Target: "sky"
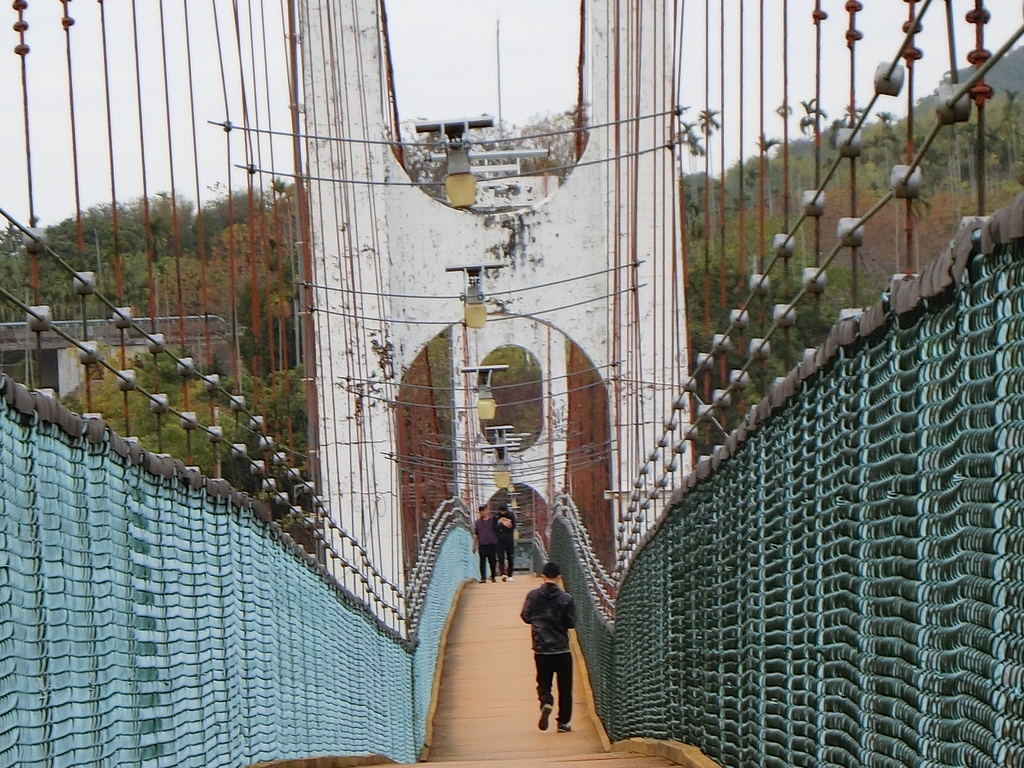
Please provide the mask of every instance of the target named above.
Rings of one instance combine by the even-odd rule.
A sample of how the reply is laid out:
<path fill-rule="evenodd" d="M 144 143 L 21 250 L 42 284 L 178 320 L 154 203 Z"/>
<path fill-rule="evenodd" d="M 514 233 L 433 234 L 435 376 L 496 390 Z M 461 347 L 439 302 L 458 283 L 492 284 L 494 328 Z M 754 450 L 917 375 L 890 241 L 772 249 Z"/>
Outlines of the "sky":
<path fill-rule="evenodd" d="M 279 19 L 281 0 L 241 3 L 240 35 L 235 36 L 230 0 L 189 1 L 186 38 L 185 0 L 145 0 L 137 3 L 148 187 L 149 194 L 170 189 L 169 136 L 173 147 L 176 188 L 187 197 L 219 195 L 229 178 L 234 187 L 245 183 L 244 174 L 231 166 L 245 161 L 245 138 L 240 130 L 228 134 L 206 121 L 243 122 L 238 106 L 239 70 L 261 85 L 250 92 L 261 126 L 287 131 L 286 51 Z M 498 114 L 498 30 L 500 25 L 501 115 L 507 123 L 522 125 L 535 116 L 572 109 L 576 100 L 580 0 L 386 0 L 398 106 L 402 120 Z M 689 107 L 683 119 L 693 121 L 705 105 L 705 83 L 709 86 L 711 108 L 722 111 L 728 165 L 740 155 L 739 119 L 742 106 L 745 155 L 755 153 L 761 85 L 758 3 L 736 0 L 685 2 L 679 104 Z M 120 149 L 137 145 L 140 132 L 132 50 L 132 24 L 130 0 L 69 4 L 75 23 L 71 31 L 82 207 L 110 201 L 100 8 L 107 14 L 114 144 Z M 61 24 L 61 2 L 32 2 L 25 12 L 29 92 L 36 212 L 45 225 L 74 214 L 75 206 L 70 133 L 66 38 Z M 800 103 L 814 96 L 812 0 L 788 0 L 790 66 L 782 68 L 782 0 L 766 1 L 764 69 L 765 134 L 782 136 L 782 120 L 776 113 L 787 77 L 791 104 L 790 136 L 799 136 Z M 0 20 L 0 207 L 26 222 L 28 216 L 24 125 L 22 121 L 21 57 L 15 55 L 17 13 L 7 5 Z M 898 52 L 909 3 L 892 0 L 866 0 L 856 23 L 865 36 L 857 45 L 857 103 L 862 106 L 870 97 L 875 66 Z M 841 115 L 849 98 L 849 53 L 843 39 L 848 20 L 841 0 L 822 0 L 829 17 L 823 24 L 822 105 L 830 120 Z M 928 95 L 949 67 L 943 0 L 933 1 L 917 43 L 926 55 L 917 65 L 916 96 Z M 988 3 L 994 16 L 986 31 L 988 48 L 994 51 L 1021 22 L 1020 3 Z M 141 152 L 118 151 L 115 173 L 119 200 L 141 195 Z M 974 2 L 954 0 L 958 63 L 964 67 L 974 34 L 962 17 Z M 291 158 L 287 140 L 257 142 L 260 167 L 287 167 Z M 906 97 L 880 99 L 875 110 L 906 114 Z M 199 181 L 192 168 L 192 96 L 195 104 Z M 193 86 L 190 92 L 182 73 L 186 71 L 185 40 L 192 41 Z M 744 95 L 741 102 L 738 86 L 741 15 L 743 20 Z M 163 94 L 164 43 L 170 73 L 168 94 Z M 723 62 L 727 83 L 724 107 L 718 102 Z M 159 33 L 159 9 L 164 11 L 167 34 L 162 44 Z M 724 48 L 719 38 L 722 7 L 726 18 Z"/>
<path fill-rule="evenodd" d="M 489 114 L 498 116 L 498 42 L 500 38 L 501 80 L 501 114 L 504 121 L 521 126 L 535 116 L 576 107 L 579 23 L 579 0 L 443 0 L 386 0 L 396 90 L 402 119 L 430 119 Z"/>

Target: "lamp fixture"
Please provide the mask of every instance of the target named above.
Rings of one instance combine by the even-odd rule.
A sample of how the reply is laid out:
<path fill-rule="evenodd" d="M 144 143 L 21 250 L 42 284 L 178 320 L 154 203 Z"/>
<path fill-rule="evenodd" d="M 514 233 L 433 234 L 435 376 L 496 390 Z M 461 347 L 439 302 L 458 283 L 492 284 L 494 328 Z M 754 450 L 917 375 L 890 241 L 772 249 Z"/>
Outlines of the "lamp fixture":
<path fill-rule="evenodd" d="M 461 368 L 461 373 L 476 373 L 478 377 L 476 386 L 478 415 L 481 420 L 487 421 L 495 418 L 497 405 L 493 396 L 491 378 L 494 371 L 507 370 L 509 365 L 491 365 L 489 366 L 467 367 Z"/>
<path fill-rule="evenodd" d="M 488 427 L 487 431 L 493 433 L 495 442 L 483 450 L 490 450 L 494 453 L 495 461 L 494 482 L 496 487 L 500 489 L 514 489 L 511 477 L 507 438 L 509 432 L 513 427 L 509 424 L 492 427 Z"/>
<path fill-rule="evenodd" d="M 456 208 L 468 208 L 476 202 L 476 179 L 471 170 L 469 148 L 470 142 L 465 139 L 467 130 L 494 127 L 494 117 L 484 115 L 475 118 L 461 118 L 439 121 L 424 121 L 415 123 L 415 132 L 420 133 L 440 133 L 447 157 L 447 174 L 445 180 L 445 190 L 450 204 Z"/>
<path fill-rule="evenodd" d="M 466 286 L 464 296 L 464 322 L 467 328 L 478 329 L 483 328 L 486 323 L 487 312 L 485 303 L 486 297 L 482 286 L 483 274 L 484 270 L 499 269 L 505 266 L 505 264 L 481 264 L 477 265 L 461 265 L 446 267 L 446 272 L 464 272 L 466 279 Z"/>
<path fill-rule="evenodd" d="M 511 476 L 509 467 L 507 446 L 503 445 L 497 445 L 492 448 L 495 458 L 494 484 L 497 488 L 504 489 L 508 487 L 511 483 Z"/>

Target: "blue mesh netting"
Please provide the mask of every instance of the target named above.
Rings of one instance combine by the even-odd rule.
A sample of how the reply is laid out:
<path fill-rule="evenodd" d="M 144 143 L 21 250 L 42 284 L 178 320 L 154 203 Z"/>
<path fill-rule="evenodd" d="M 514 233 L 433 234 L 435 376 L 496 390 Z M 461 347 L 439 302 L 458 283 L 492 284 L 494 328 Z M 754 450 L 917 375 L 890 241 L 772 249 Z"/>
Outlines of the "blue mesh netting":
<path fill-rule="evenodd" d="M 179 481 L 153 476 L 99 446 L 66 436 L 54 426 L 20 414 L 0 400 L 0 767 L 30 768 L 85 766 L 244 766 L 261 761 L 314 755 L 378 753 L 399 761 L 413 761 L 421 743 L 426 705 L 412 690 L 429 692 L 440 631 L 458 581 L 469 573 L 468 533 L 456 526 L 442 546 L 420 625 L 420 644 L 414 655 L 354 600 L 337 591 L 272 536 L 267 525 L 248 512 Z"/>
<path fill-rule="evenodd" d="M 440 638 L 456 592 L 460 583 L 473 577 L 477 559 L 471 552 L 472 536 L 467 528 L 460 526 L 452 529 L 442 544 L 417 628 L 418 643 L 415 651 L 413 663 L 414 675 L 414 704 L 416 716 L 416 744 L 422 744 L 425 737 L 424 732 L 438 654 Z"/>

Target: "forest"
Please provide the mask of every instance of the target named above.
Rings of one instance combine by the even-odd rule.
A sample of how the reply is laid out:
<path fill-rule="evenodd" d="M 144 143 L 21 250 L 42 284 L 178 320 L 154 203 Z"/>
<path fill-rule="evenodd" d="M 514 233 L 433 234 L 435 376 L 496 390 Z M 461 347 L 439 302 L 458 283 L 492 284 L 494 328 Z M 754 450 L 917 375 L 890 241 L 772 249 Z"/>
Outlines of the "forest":
<path fill-rule="evenodd" d="M 277 180 L 266 190 L 225 192 L 201 205 L 163 193 L 116 206 L 100 205 L 46 228 L 48 245 L 75 270 L 95 271 L 100 291 L 122 306 L 129 306 L 151 331 L 164 332 L 175 353 L 193 355 L 203 372 L 220 374 L 225 389 L 245 395 L 251 408 L 266 414 L 268 429 L 301 466 L 307 434 L 298 307 L 301 278 L 295 187 Z M 772 304 L 788 302 L 800 289 L 803 269 L 817 265 L 834 244 L 837 218 L 852 215 L 851 164 L 842 160 L 826 191 L 826 213 L 797 230 L 795 251 L 771 272 L 772 289 L 764 298 L 751 298 L 749 280 L 771 261 L 773 236 L 788 232 L 801 216 L 801 197 L 837 158 L 836 136 L 860 114 L 827 115 L 811 99 L 782 108 L 799 117 L 800 132 L 787 143 L 762 136 L 757 151 L 717 176 L 720 126 L 715 111 L 688 109 L 682 114 L 674 141 L 681 161 L 680 202 L 684 225 L 680 246 L 685 271 L 690 359 L 710 349 L 712 336 L 728 327 L 729 311 L 750 302 L 749 336 L 759 336 L 771 322 Z M 939 132 L 923 163 L 922 195 L 913 201 L 892 201 L 868 225 L 864 245 L 854 254 L 844 248 L 828 270 L 826 291 L 799 304 L 795 326 L 774 342 L 772 359 L 755 367 L 751 390 L 720 417 L 728 431 L 754 401 L 826 335 L 843 309 L 867 306 L 886 294 L 894 275 L 914 273 L 946 247 L 962 217 L 978 213 L 977 180 L 984 178 L 986 213 L 1003 206 L 1024 187 L 1021 129 L 1024 87 L 1024 48 L 1008 55 L 990 74 L 995 95 L 985 106 L 983 151 L 979 153 L 977 117 Z M 200 433 L 184 433 L 173 419 L 154 417 L 140 397 L 128 402 L 110 373 L 95 365 L 87 387 L 65 399 L 73 410 L 101 413 L 116 430 L 137 436 L 147 448 L 181 457 L 209 472 L 219 460 L 227 477 L 244 489 L 259 491 L 243 464 L 217 454 Z M 67 272 L 52 258 L 28 256 L 18 230 L 0 230 L 0 283 L 26 303 L 51 305 L 55 319 L 109 318 L 107 307 L 76 297 Z M 863 152 L 856 162 L 857 207 L 863 210 L 888 191 L 890 169 L 908 158 L 907 118 L 878 111 L 862 127 Z M 248 441 L 256 451 L 256 437 L 194 380 L 182 380 L 171 363 L 154 358 L 137 364 L 141 385 L 168 393 L 172 405 L 228 424 L 229 441 Z M 523 431 L 535 434 L 541 430 L 535 410 L 521 405 L 524 391 L 539 391 L 535 363 L 506 354 L 511 370 L 501 375 L 495 397 L 508 400 L 502 419 L 522 410 Z M 548 158 L 524 160 L 523 172 L 567 176 L 581 147 L 577 133 L 565 132 L 525 143 L 550 150 Z M 231 327 L 230 338 L 199 352 L 184 348 L 177 321 L 178 316 L 216 317 Z M 577 124 L 574 112 L 565 112 L 484 137 L 500 150 L 502 136 L 552 134 Z M 413 180 L 436 180 L 443 169 L 429 162 L 426 149 L 405 148 L 403 159 Z M 743 365 L 746 351 L 739 343 L 704 376 L 704 397 L 728 369 Z M 934 97 L 922 98 L 913 116 L 912 152 L 934 121 Z M 30 344 L 27 357 L 3 366 L 16 379 L 33 383 Z M 0 322 L 23 323 L 24 311 L 0 301 Z M 723 436 L 708 432 L 699 448 L 706 451 Z M 451 403 L 447 392 L 433 402 Z"/>

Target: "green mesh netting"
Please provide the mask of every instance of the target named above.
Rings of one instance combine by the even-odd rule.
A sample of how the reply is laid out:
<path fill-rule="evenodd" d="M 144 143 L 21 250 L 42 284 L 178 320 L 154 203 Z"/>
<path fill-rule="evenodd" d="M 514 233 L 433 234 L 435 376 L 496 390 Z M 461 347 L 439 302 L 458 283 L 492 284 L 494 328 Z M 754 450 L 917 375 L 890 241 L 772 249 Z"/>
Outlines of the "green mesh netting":
<path fill-rule="evenodd" d="M 598 713 L 602 720 L 607 723 L 617 705 L 614 694 L 613 672 L 613 638 L 611 625 L 599 612 L 596 600 L 592 598 L 570 528 L 561 515 L 555 515 L 551 523 L 549 547 L 549 559 L 559 564 L 562 569 L 564 587 L 574 596 L 577 607 L 577 634 L 585 659 Z"/>
<path fill-rule="evenodd" d="M 595 688 L 599 710 L 613 738 L 648 736 L 691 742 L 724 766 L 916 766 L 1024 766 L 1024 249 L 1020 244 L 972 261 L 967 281 L 909 315 L 891 315 L 881 333 L 842 351 L 831 366 L 804 383 L 794 399 L 762 425 L 719 470 L 688 493 L 638 554 L 618 596 L 612 661 L 602 630 L 583 625 L 580 634 L 592 667 L 597 659 L 607 680 Z"/>
<path fill-rule="evenodd" d="M 470 575 L 468 532 L 454 527 L 441 549 L 419 625 L 419 645 L 413 654 L 360 604 L 340 593 L 270 536 L 266 525 L 247 512 L 177 481 L 150 475 L 107 451 L 14 411 L 0 399 L 0 766 L 6 768 L 134 766 L 229 767 L 309 755 L 378 753 L 399 761 L 414 760 L 421 744 L 426 706 L 412 691 L 429 693 L 440 632 L 458 581 Z"/>

